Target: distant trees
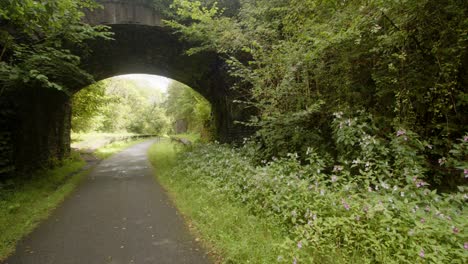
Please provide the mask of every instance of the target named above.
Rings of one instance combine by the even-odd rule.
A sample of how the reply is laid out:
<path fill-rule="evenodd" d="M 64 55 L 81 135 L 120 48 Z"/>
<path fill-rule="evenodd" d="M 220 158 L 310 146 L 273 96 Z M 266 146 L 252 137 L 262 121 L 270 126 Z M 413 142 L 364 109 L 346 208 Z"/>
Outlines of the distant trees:
<path fill-rule="evenodd" d="M 174 126 L 177 121 L 181 121 L 186 122 L 188 131 L 186 132 L 199 133 L 211 138 L 213 131 L 211 113 L 211 105 L 204 97 L 189 87 L 179 82 L 173 81 L 168 90 L 168 95 L 167 100 L 165 103 L 165 107 L 167 110 L 167 114 L 172 118 Z"/>
<path fill-rule="evenodd" d="M 155 134 L 159 135 L 167 133 L 170 128 L 170 119 L 166 116 L 165 109 L 162 107 L 163 95 L 159 92 L 150 88 L 138 87 L 134 82 L 127 80 L 116 80 L 110 79 L 98 83 L 82 90 L 74 96 L 73 101 L 72 129 L 76 132 L 85 132 L 96 131 L 112 133 L 113 132 L 129 132 L 141 134 Z"/>

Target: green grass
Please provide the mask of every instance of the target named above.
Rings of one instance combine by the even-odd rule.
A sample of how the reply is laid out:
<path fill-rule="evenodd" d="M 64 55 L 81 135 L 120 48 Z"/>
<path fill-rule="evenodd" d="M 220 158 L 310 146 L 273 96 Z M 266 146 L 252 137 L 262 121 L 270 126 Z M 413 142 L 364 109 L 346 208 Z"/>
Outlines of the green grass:
<path fill-rule="evenodd" d="M 171 177 L 171 170 L 176 164 L 176 153 L 178 149 L 172 144 L 167 141 L 163 141 L 152 146 L 148 152 L 150 160 L 155 168 L 156 177 L 167 190 L 177 207 L 186 218 L 195 235 L 199 236 L 218 263 L 277 263 L 278 245 L 284 241 L 281 230 L 266 220 L 253 215 L 241 204 L 231 200 L 221 192 L 214 193 L 208 185 L 195 184 L 184 177 Z"/>
<path fill-rule="evenodd" d="M 87 175 L 88 171 L 80 171 L 85 164 L 84 160 L 77 158 L 66 160 L 63 165 L 57 168 L 49 170 L 44 170 L 36 173 L 30 179 L 12 180 L 1 185 L 0 186 L 0 261 L 5 258 L 15 250 L 16 243 L 23 237 L 29 233 L 43 220 L 47 218 L 54 208 L 56 208 L 74 189 L 83 178 Z"/>
<path fill-rule="evenodd" d="M 187 139 L 188 140 L 192 142 L 192 143 L 196 142 L 200 140 L 201 136 L 199 133 L 183 133 L 185 134 L 170 135 L 170 137 L 179 138 Z"/>
<path fill-rule="evenodd" d="M 92 153 L 96 156 L 101 159 L 105 159 L 113 155 L 114 154 L 119 152 L 131 146 L 142 142 L 149 139 L 138 139 L 136 140 L 131 140 L 119 141 L 106 145 L 105 146 L 98 149 L 94 152 Z"/>
<path fill-rule="evenodd" d="M 49 170 L 45 170 L 37 172 L 29 179 L 14 179 L 0 185 L 0 261 L 5 258 L 14 251 L 17 243 L 20 239 L 31 232 L 42 220 L 46 219 L 50 214 L 75 188 L 90 170 L 84 171 L 79 171 L 84 167 L 85 162 L 75 154 L 74 157 L 64 161 L 63 165 L 57 168 Z M 96 150 L 94 153 L 99 159 L 104 159 L 130 146 L 138 143 L 144 141 L 144 139 L 137 140 L 120 141 L 109 144 Z"/>

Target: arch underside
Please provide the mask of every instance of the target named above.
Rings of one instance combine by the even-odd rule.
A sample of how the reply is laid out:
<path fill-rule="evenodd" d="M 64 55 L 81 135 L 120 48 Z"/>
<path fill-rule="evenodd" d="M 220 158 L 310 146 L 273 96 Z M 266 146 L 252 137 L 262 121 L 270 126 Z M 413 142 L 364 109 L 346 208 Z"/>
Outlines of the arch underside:
<path fill-rule="evenodd" d="M 111 25 L 114 40 L 96 40 L 89 43 L 91 52 L 83 58 L 84 68 L 94 76 L 96 80 L 100 80 L 124 74 L 150 74 L 163 76 L 184 83 L 204 96 L 212 104 L 219 140 L 224 141 L 230 141 L 239 130 L 239 125 L 234 125 L 234 120 L 240 120 L 242 113 L 232 101 L 235 97 L 235 92 L 230 89 L 232 82 L 227 73 L 227 68 L 224 62 L 216 54 L 207 52 L 188 56 L 185 52 L 189 46 L 181 41 L 173 32 L 166 28 L 154 26 L 131 24 Z M 84 87 L 76 87 L 80 89 Z"/>
<path fill-rule="evenodd" d="M 119 75 L 137 73 L 160 75 L 182 82 L 199 92 L 211 103 L 218 137 L 221 142 L 232 142 L 251 134 L 251 130 L 234 122 L 243 121 L 250 115 L 233 101 L 241 94 L 230 89 L 233 80 L 229 76 L 227 67 L 216 53 L 200 53 L 189 57 L 184 53 L 190 46 L 182 41 L 170 30 L 161 26 L 161 18 L 150 5 L 152 0 L 98 0 L 104 4 L 104 9 L 88 12 L 84 20 L 92 24 L 107 24 L 115 34 L 112 40 L 97 39 L 89 43 L 89 49 L 77 53 L 81 54 L 83 68 L 93 75 L 96 81 Z M 7 118 L 2 117 L 0 131 L 0 136 L 7 137 L 7 146 L 3 148 L 3 164 L 0 164 L 0 175 L 13 171 L 24 172 L 34 169 L 52 160 L 59 160 L 70 155 L 71 101 L 68 95 L 58 90 L 19 89 L 16 93 L 9 95 L 16 100 L 14 106 L 9 106 L 10 99 L 5 97 L 0 100 L 0 110 L 6 109 L 11 112 Z M 70 91 L 76 92 L 83 88 L 83 84 L 71 84 Z"/>

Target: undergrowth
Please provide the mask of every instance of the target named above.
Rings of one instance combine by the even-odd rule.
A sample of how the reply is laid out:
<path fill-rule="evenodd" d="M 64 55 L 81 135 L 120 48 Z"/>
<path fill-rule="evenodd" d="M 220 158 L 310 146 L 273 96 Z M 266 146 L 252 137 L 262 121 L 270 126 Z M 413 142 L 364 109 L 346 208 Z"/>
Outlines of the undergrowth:
<path fill-rule="evenodd" d="M 229 219 L 238 217 L 235 213 L 229 214 L 230 207 L 234 206 L 260 223 L 266 223 L 270 230 L 281 230 L 285 238 L 270 244 L 266 259 L 282 263 L 461 263 L 468 258 L 468 215 L 464 205 L 467 199 L 466 187 L 462 186 L 455 192 L 441 193 L 431 187 L 425 179 L 427 168 L 424 157 L 425 149 L 433 148 L 411 131 L 403 128 L 384 136 L 378 135 L 367 115 L 348 117 L 338 112 L 333 122 L 333 141 L 339 147 L 335 157 L 324 155 L 310 147 L 304 156 L 292 153 L 284 157 L 256 163 L 256 144 L 247 144 L 241 148 L 215 144 L 193 146 L 187 151 L 177 156 L 177 161 L 170 170 L 164 169 L 160 177 L 162 181 L 175 195 L 182 207 L 196 223 L 214 223 L 219 216 Z M 467 151 L 468 137 L 464 136 L 458 142 L 449 156 L 439 162 L 439 166 L 444 166 L 448 163 L 457 163 L 461 177 L 467 177 L 466 165 L 461 158 Z M 201 228 L 201 233 L 216 238 L 220 229 L 216 224 L 207 228 Z M 246 245 L 239 241 L 232 244 L 248 252 L 258 250 L 254 245 Z M 239 221 L 234 231 L 251 222 Z M 254 257 L 249 260 L 253 263 L 267 263 Z M 234 263 L 245 263 L 245 259 L 235 259 Z M 215 245 L 222 242 L 212 240 Z"/>
<path fill-rule="evenodd" d="M 275 263 L 279 252 L 278 245 L 284 242 L 283 231 L 280 227 L 264 218 L 253 215 L 247 208 L 237 201 L 233 200 L 231 194 L 221 192 L 212 182 L 194 181 L 195 174 L 180 170 L 179 160 L 176 153 L 182 148 L 179 144 L 163 141 L 152 146 L 149 152 L 150 159 L 155 168 L 156 177 L 169 192 L 177 207 L 188 220 L 196 236 L 200 236 L 205 245 L 214 259 L 218 263 Z"/>
<path fill-rule="evenodd" d="M 62 166 L 54 169 L 40 171 L 35 173 L 30 177 L 26 179 L 13 179 L 0 184 L 0 260 L 5 259 L 8 255 L 14 251 L 17 242 L 23 237 L 32 231 L 42 220 L 46 219 L 52 210 L 69 194 L 70 194 L 87 173 L 87 171 L 80 171 L 86 163 L 78 156 L 75 156 L 63 162 Z"/>

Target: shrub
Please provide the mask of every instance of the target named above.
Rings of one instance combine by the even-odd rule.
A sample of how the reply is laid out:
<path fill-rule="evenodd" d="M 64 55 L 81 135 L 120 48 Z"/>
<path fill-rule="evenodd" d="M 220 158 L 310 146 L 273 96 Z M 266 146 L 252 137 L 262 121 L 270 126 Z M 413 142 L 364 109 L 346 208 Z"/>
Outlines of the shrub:
<path fill-rule="evenodd" d="M 283 254 L 277 260 L 288 262 L 321 262 L 332 261 L 327 256 L 341 256 L 345 260 L 355 259 L 367 263 L 415 263 L 422 262 L 445 263 L 462 263 L 468 254 L 467 215 L 464 205 L 467 198 L 466 187 L 460 187 L 458 192 L 442 194 L 430 189 L 429 183 L 425 180 L 427 169 L 425 154 L 428 147 L 416 134 L 403 128 L 396 128 L 393 133 L 377 137 L 377 130 L 372 124 L 372 117 L 364 114 L 354 117 L 347 117 L 338 112 L 333 122 L 333 138 L 338 150 L 336 159 L 332 163 L 329 158 L 324 159 L 316 150 L 309 148 L 304 157 L 293 154 L 257 165 L 253 162 L 255 153 L 249 146 L 238 149 L 216 144 L 196 147 L 182 156 L 173 173 L 173 177 L 188 177 L 200 184 L 205 184 L 220 192 L 229 193 L 234 201 L 243 203 L 254 214 L 268 218 L 280 225 L 288 235 L 287 242 L 280 246 Z M 446 163 L 453 163 L 463 169 L 464 163 L 457 158 L 466 148 L 466 136 L 453 151 Z M 464 177 L 466 171 L 461 170 Z"/>

